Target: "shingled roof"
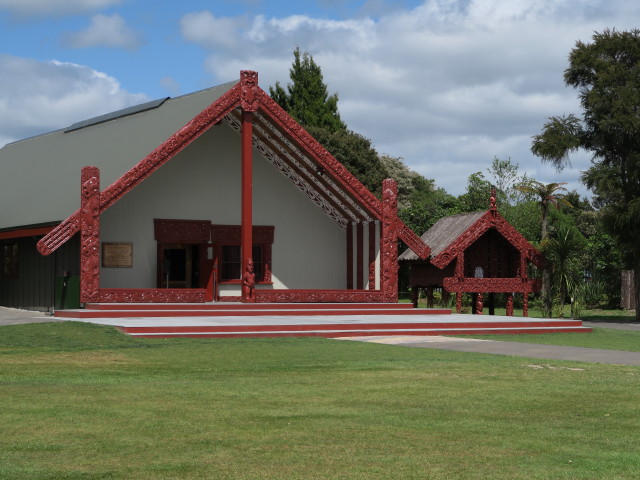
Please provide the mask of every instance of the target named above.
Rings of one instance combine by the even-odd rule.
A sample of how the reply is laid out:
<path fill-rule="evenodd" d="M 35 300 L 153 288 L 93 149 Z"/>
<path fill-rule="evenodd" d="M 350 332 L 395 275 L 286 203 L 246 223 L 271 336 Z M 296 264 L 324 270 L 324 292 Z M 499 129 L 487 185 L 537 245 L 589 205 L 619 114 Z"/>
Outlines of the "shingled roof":
<path fill-rule="evenodd" d="M 442 218 L 439 220 L 428 230 L 421 236 L 422 241 L 431 247 L 431 256 L 435 257 L 443 251 L 461 235 L 479 220 L 487 211 L 459 214 Z M 419 257 L 410 249 L 406 249 L 399 257 L 399 261 L 419 260 Z"/>

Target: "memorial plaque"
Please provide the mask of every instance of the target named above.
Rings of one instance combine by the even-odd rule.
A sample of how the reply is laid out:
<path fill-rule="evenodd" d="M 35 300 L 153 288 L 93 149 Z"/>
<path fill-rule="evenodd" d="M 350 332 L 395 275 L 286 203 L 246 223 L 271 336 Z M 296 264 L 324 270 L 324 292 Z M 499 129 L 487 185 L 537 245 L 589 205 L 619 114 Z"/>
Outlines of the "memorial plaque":
<path fill-rule="evenodd" d="M 106 268 L 132 268 L 132 263 L 133 244 L 129 242 L 114 242 L 108 243 L 104 242 L 102 245 L 102 266 Z"/>

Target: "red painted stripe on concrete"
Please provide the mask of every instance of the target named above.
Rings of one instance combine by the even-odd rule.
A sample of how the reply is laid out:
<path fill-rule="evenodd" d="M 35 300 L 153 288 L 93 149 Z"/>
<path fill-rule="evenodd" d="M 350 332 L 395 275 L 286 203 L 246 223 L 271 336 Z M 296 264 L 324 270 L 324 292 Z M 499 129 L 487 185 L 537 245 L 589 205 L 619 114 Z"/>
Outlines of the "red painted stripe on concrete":
<path fill-rule="evenodd" d="M 136 335 L 137 337 L 146 338 L 244 338 L 271 337 L 317 337 L 332 338 L 348 336 L 389 336 L 400 335 L 396 332 L 392 331 L 380 331 L 370 332 L 364 331 L 362 332 L 351 332 L 347 335 L 343 332 L 289 332 L 267 333 L 262 332 L 254 333 L 180 333 L 175 334 L 165 333 L 157 335 L 147 334 Z M 588 333 L 592 329 L 584 328 L 559 328 L 561 327 L 542 331 L 529 331 L 525 329 L 504 329 L 494 330 L 490 329 L 424 331 L 416 331 L 409 333 L 402 333 L 402 335 L 425 336 L 456 335 L 508 334 L 529 334 L 552 333 Z"/>

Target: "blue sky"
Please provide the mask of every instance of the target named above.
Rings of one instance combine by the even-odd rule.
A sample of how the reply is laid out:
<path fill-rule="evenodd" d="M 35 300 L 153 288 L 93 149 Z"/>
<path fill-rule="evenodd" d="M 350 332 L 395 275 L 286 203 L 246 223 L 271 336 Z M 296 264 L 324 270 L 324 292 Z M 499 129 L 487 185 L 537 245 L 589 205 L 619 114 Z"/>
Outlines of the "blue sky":
<path fill-rule="evenodd" d="M 238 78 L 240 69 L 258 70 L 263 89 L 276 82 L 286 83 L 293 50 L 297 45 L 311 54 L 322 69 L 331 92 L 338 92 L 340 113 L 350 128 L 370 138 L 380 153 L 403 157 L 408 165 L 454 194 L 462 194 L 469 174 L 487 169 L 493 157 L 510 158 L 531 176 L 543 182 L 562 181 L 586 194 L 578 179 L 590 161 L 584 153 L 573 157 L 573 166 L 559 174 L 528 153 L 531 139 L 550 115 L 579 112 L 576 94 L 561 83 L 568 53 L 577 40 L 589 41 L 593 32 L 606 28 L 631 29 L 640 18 L 640 6 L 633 0 L 469 0 L 341 1 L 191 0 L 177 1 L 119 0 L 0 0 L 0 144 L 67 126 L 73 122 L 159 97 L 180 95 Z"/>

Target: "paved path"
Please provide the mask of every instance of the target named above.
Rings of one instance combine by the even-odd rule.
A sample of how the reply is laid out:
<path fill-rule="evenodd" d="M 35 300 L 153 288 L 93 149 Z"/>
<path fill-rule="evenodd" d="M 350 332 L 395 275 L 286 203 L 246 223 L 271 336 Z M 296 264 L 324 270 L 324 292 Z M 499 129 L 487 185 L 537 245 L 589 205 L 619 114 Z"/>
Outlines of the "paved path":
<path fill-rule="evenodd" d="M 0 307 L 0 326 L 20 324 L 31 323 L 38 323 L 64 321 L 42 312 L 17 309 L 4 307 Z"/>
<path fill-rule="evenodd" d="M 545 359 L 551 359 L 613 364 L 640 366 L 640 352 L 631 352 L 578 347 L 546 345 L 526 343 L 434 336 L 429 337 L 407 336 L 387 336 L 383 337 L 342 337 L 346 340 L 406 346 L 407 347 L 440 349 L 467 352 L 484 353 Z"/>

